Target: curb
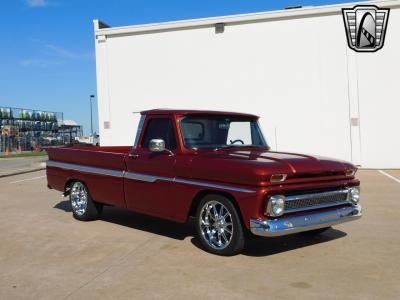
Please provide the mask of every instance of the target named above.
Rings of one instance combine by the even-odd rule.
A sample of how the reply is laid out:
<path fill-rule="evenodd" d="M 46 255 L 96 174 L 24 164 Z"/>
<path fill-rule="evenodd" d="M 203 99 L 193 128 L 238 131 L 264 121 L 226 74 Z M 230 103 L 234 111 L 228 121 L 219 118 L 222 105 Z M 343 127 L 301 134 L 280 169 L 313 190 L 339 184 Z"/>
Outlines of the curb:
<path fill-rule="evenodd" d="M 35 172 L 47 169 L 42 167 L 41 168 L 31 169 L 32 170 L 21 171 L 13 173 L 8 174 L 0 175 L 0 179 L 2 178 L 14 176 L 23 174 Z"/>
<path fill-rule="evenodd" d="M 46 168 L 46 163 L 44 162 L 40 162 L 37 167 L 32 169 L 22 170 L 24 171 L 19 171 L 12 173 L 0 175 L 0 179 L 2 178 L 14 176 L 23 174 L 35 172 L 43 170 L 47 169 Z"/>

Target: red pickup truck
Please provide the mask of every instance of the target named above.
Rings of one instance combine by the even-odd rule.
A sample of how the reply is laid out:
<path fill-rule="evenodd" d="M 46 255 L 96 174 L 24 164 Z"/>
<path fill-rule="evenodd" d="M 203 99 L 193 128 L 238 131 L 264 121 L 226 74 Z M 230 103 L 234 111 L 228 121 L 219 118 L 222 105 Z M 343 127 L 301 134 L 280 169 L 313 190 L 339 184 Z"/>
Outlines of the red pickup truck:
<path fill-rule="evenodd" d="M 74 218 L 84 221 L 96 219 L 101 214 L 103 205 L 122 207 L 138 212 L 183 223 L 193 216 L 199 241 L 207 251 L 221 255 L 235 255 L 244 248 L 245 237 L 252 234 L 267 237 L 281 236 L 301 232 L 317 234 L 336 224 L 358 219 L 361 215 L 359 180 L 355 179 L 356 167 L 347 162 L 300 154 L 270 151 L 260 129 L 257 116 L 239 113 L 207 111 L 171 110 L 151 110 L 141 112 L 141 118 L 133 147 L 87 147 L 53 148 L 48 149 L 47 178 L 49 187 L 60 191 L 69 196 Z"/>

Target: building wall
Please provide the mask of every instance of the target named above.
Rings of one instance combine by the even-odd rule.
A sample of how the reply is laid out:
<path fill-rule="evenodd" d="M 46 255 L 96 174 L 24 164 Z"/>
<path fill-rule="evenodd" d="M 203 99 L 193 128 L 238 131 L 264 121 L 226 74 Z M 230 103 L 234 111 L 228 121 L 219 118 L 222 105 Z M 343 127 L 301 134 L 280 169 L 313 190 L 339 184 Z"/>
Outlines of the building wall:
<path fill-rule="evenodd" d="M 214 27 L 136 34 L 109 35 L 105 41 L 96 41 L 100 133 L 102 145 L 133 145 L 139 115 L 134 113 L 145 109 L 160 108 L 208 109 L 247 112 L 261 116 L 260 122 L 267 140 L 273 150 L 308 153 L 342 159 L 367 167 L 376 168 L 400 168 L 400 142 L 396 135 L 400 128 L 400 120 L 397 116 L 400 110 L 399 100 L 400 78 L 397 73 L 400 68 L 400 9 L 391 10 L 384 48 L 375 53 L 356 53 L 348 48 L 340 7 L 336 13 L 279 19 L 238 25 L 226 26 L 224 33 L 215 34 Z M 104 129 L 104 122 L 109 122 L 110 128 Z"/>

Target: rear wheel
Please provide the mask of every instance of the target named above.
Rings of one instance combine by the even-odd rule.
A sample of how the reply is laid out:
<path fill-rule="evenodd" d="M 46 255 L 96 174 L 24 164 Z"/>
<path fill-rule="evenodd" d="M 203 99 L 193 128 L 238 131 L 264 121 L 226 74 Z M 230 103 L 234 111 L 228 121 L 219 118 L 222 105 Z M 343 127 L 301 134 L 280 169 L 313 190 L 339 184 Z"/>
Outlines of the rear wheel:
<path fill-rule="evenodd" d="M 219 255 L 228 256 L 238 254 L 243 249 L 245 240 L 241 220 L 235 207 L 229 199 L 220 195 L 206 195 L 200 202 L 197 209 L 195 224 L 198 238 L 201 244 L 206 251 Z"/>
<path fill-rule="evenodd" d="M 76 181 L 72 183 L 70 191 L 70 201 L 74 218 L 75 218 L 81 221 L 87 221 L 94 220 L 98 218 L 102 211 L 103 206 L 100 204 L 93 201 L 88 190 L 88 189 L 84 183 L 80 181 Z"/>

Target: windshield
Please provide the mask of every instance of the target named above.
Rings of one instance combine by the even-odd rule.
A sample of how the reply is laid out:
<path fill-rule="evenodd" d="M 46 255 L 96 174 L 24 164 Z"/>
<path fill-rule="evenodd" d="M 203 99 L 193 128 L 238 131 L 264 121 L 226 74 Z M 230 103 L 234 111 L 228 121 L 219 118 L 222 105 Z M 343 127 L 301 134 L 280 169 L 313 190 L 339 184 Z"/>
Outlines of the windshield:
<path fill-rule="evenodd" d="M 259 147 L 266 148 L 268 147 L 260 130 L 259 125 L 256 119 L 252 119 L 240 117 L 211 116 L 201 117 L 194 116 L 192 117 L 185 117 L 181 119 L 180 126 L 185 147 L 195 149 L 215 148 L 238 147 Z"/>

